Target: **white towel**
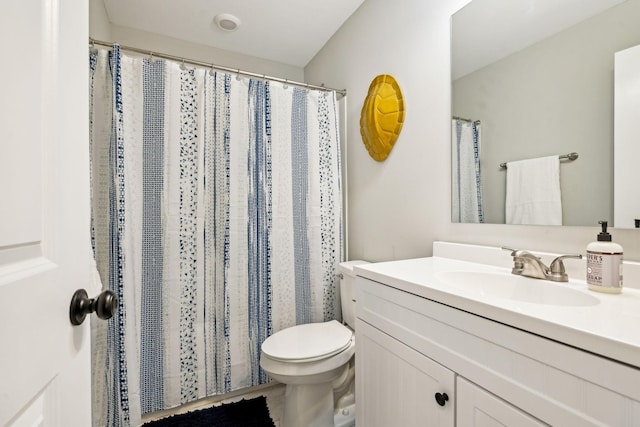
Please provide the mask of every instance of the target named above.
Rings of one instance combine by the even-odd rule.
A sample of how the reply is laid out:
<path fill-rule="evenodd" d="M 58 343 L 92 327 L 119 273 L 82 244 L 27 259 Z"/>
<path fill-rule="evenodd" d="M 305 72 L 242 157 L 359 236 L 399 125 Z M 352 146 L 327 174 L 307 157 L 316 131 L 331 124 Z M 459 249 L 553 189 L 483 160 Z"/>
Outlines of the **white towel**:
<path fill-rule="evenodd" d="M 507 173 L 505 211 L 507 224 L 562 225 L 562 212 L 559 171 L 559 156 L 554 156 L 511 162 L 507 162 Z"/>

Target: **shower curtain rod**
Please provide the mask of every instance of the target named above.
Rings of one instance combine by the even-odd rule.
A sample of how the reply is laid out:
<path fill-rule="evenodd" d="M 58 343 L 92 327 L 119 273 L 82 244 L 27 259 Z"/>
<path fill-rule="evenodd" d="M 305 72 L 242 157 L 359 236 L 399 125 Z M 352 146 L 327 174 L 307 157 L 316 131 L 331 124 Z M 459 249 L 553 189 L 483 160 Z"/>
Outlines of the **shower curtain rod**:
<path fill-rule="evenodd" d="M 460 117 L 456 116 L 452 116 L 453 119 L 455 120 L 466 121 L 464 122 L 475 123 L 480 124 L 482 122 L 479 120 L 473 120 Z"/>
<path fill-rule="evenodd" d="M 344 89 L 337 89 L 300 82 L 290 80 L 242 70 L 213 64 L 201 61 L 187 59 L 182 57 L 150 51 L 133 47 L 120 45 L 120 49 L 163 59 L 171 60 L 201 67 L 214 69 L 240 75 L 279 82 L 284 84 L 306 88 L 327 91 L 335 91 L 338 95 L 346 96 L 348 90 Z M 114 43 L 96 40 L 89 37 L 89 42 L 90 46 L 99 45 L 107 47 L 113 47 Z"/>

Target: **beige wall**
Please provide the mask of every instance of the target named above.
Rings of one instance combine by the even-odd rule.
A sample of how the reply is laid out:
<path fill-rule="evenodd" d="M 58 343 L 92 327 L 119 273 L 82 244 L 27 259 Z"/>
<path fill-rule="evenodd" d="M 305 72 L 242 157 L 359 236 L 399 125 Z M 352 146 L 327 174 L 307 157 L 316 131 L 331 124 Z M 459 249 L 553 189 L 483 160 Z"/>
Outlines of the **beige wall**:
<path fill-rule="evenodd" d="M 561 227 L 455 224 L 450 223 L 450 77 L 449 16 L 468 0 L 409 0 L 398 2 L 383 0 L 367 0 L 305 69 L 307 82 L 348 88 L 347 128 L 348 160 L 349 258 L 377 261 L 430 255 L 432 242 L 438 240 L 519 247 L 528 249 L 568 253 L 585 252 L 585 247 L 597 234 L 598 227 Z M 359 114 L 370 82 L 377 74 L 393 74 L 404 91 L 407 111 L 404 127 L 394 149 L 385 162 L 377 163 L 369 157 L 361 141 L 359 133 Z M 640 236 L 637 231 L 612 229 L 613 239 L 624 246 L 626 259 L 640 260 Z"/>
<path fill-rule="evenodd" d="M 439 237 L 441 224 L 448 223 L 450 218 L 449 133 L 450 68 L 449 63 L 449 15 L 467 2 L 444 0 L 433 1 L 415 0 L 392 2 L 384 0 L 366 0 L 362 5 L 304 70 L 309 83 L 324 82 L 327 86 L 348 88 L 347 127 L 348 161 L 349 257 L 375 261 L 429 255 L 433 240 Z M 402 133 L 389 157 L 383 162 L 377 162 L 369 156 L 361 141 L 359 130 L 360 111 L 371 80 L 378 74 L 390 74 L 395 77 L 404 94 L 406 114 Z"/>

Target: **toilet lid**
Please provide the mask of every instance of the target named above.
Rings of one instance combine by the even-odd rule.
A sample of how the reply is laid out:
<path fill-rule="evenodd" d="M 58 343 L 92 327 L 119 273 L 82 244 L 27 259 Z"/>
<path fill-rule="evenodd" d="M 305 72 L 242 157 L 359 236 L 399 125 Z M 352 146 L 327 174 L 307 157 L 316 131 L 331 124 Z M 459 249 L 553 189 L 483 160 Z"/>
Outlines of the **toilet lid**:
<path fill-rule="evenodd" d="M 267 338 L 263 343 L 261 348 L 263 353 L 271 359 L 285 361 L 310 361 L 329 357 L 346 349 L 351 344 L 353 333 L 350 329 L 335 320 L 327 322 L 297 325 L 280 331 Z"/>

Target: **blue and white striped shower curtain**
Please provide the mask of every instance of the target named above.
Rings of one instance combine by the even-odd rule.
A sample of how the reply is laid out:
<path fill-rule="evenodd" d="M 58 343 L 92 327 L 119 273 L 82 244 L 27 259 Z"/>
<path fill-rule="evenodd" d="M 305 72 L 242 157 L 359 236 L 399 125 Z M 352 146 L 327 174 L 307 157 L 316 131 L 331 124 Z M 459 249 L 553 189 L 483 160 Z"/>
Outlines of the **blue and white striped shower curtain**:
<path fill-rule="evenodd" d="M 484 223 L 484 218 L 480 161 L 481 143 L 481 126 L 479 121 L 469 121 L 453 118 L 452 124 L 452 223 Z"/>
<path fill-rule="evenodd" d="M 111 320 L 93 325 L 94 426 L 139 426 L 142 414 L 172 407 L 200 398 L 266 382 L 265 373 L 259 368 L 260 345 L 269 334 L 295 324 L 339 318 L 336 272 L 342 256 L 341 168 L 335 93 L 308 90 L 186 67 L 174 62 L 125 55 L 116 44 L 112 50 L 93 50 L 90 55 L 91 112 L 92 236 L 96 260 L 104 286 L 115 291 L 119 299 L 119 310 Z"/>

